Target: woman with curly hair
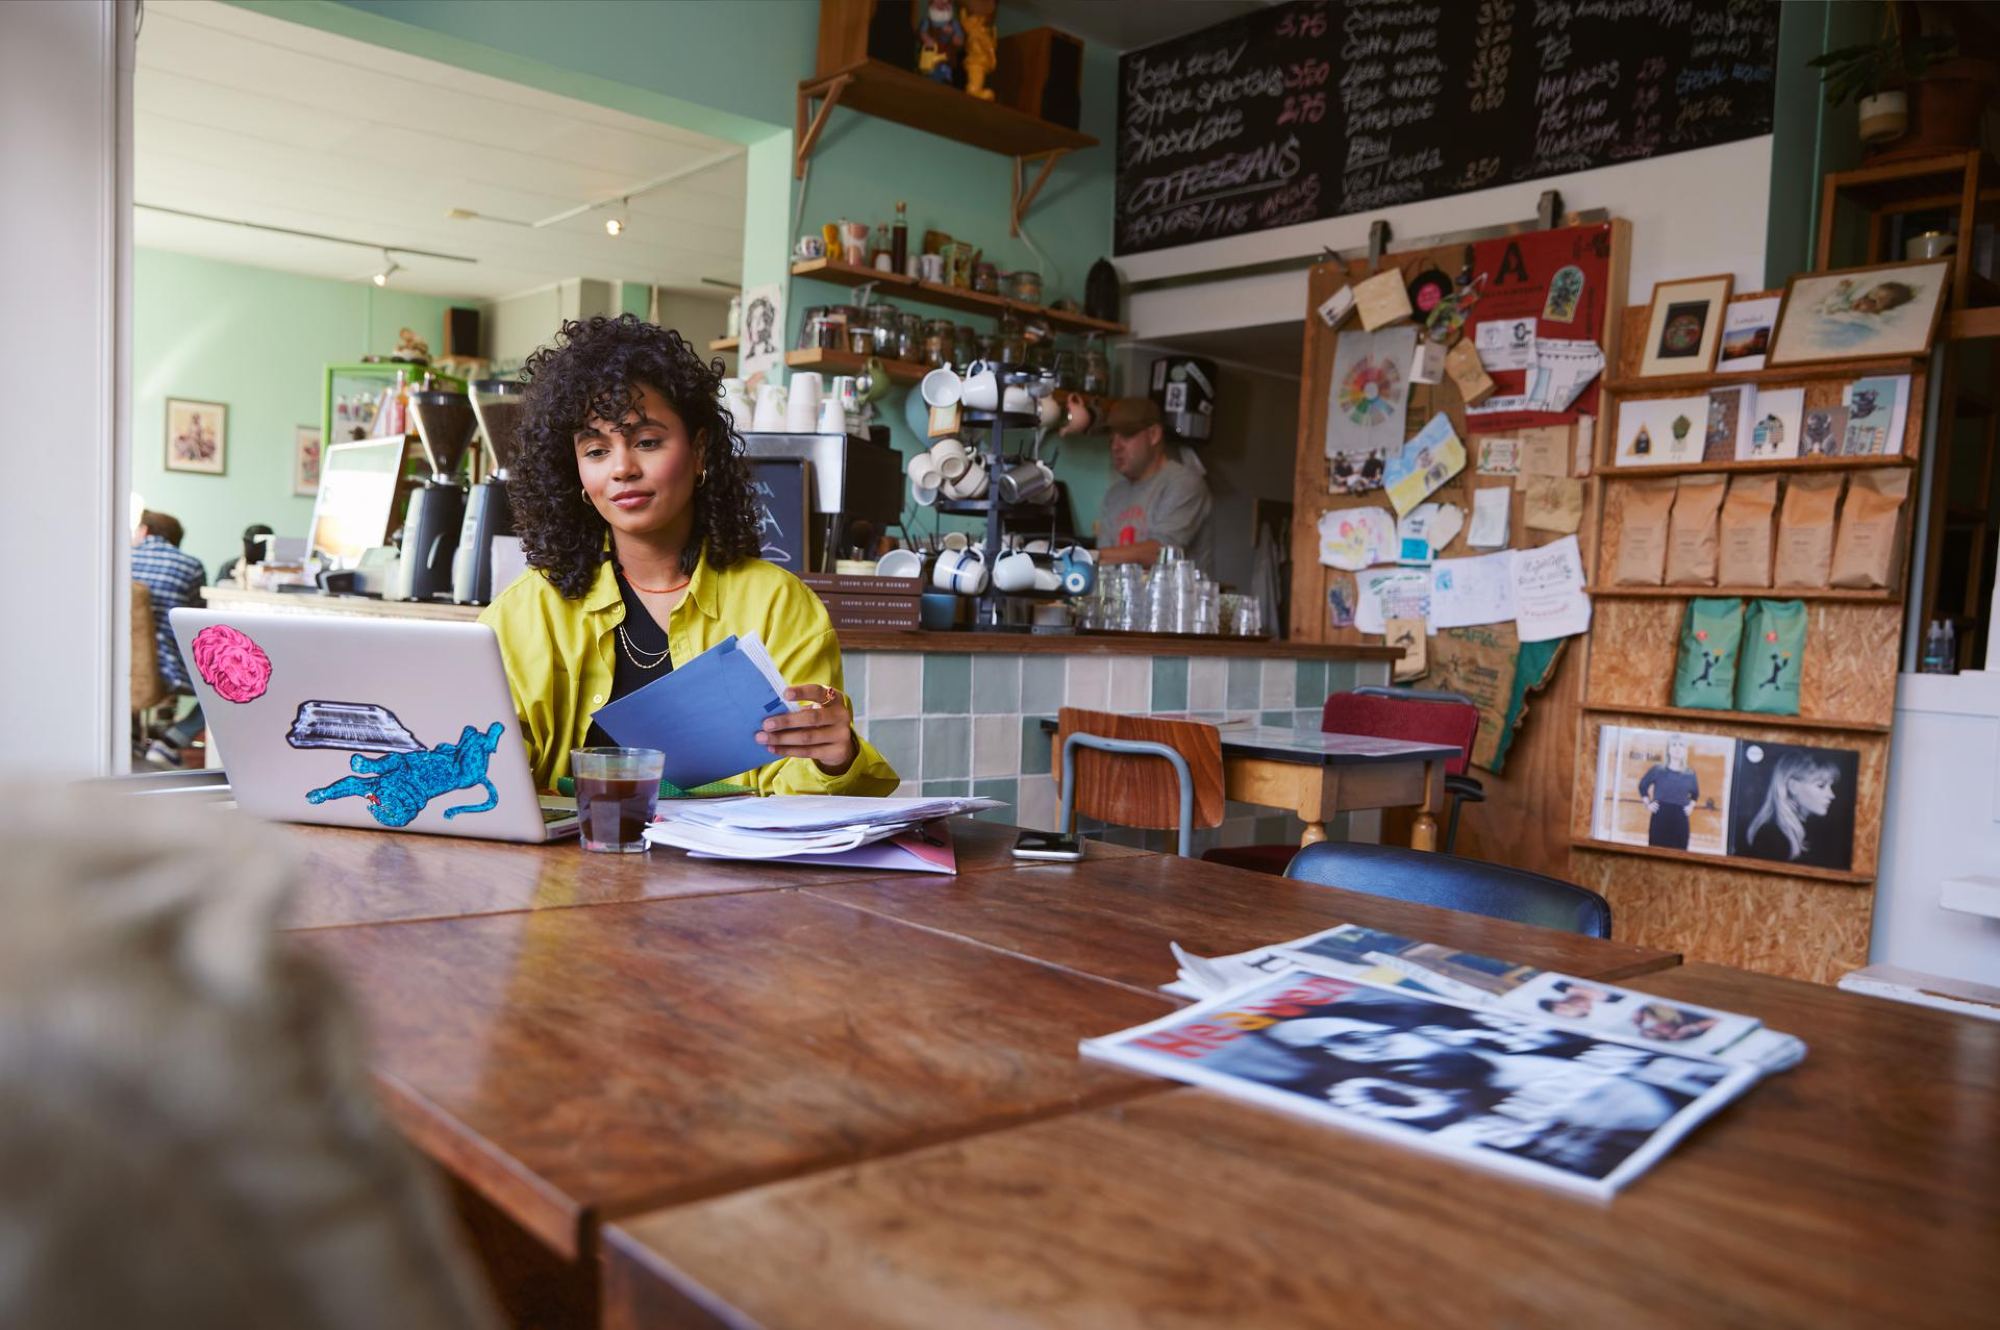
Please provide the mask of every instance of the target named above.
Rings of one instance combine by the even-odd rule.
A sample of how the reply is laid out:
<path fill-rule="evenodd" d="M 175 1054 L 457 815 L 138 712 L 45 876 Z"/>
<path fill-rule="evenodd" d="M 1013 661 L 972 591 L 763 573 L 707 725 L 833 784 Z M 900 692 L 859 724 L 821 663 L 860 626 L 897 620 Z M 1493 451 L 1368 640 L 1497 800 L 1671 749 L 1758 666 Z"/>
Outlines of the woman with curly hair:
<path fill-rule="evenodd" d="M 564 322 L 553 345 L 532 354 L 508 493 L 529 566 L 479 617 L 497 632 L 538 785 L 548 790 L 568 771 L 571 749 L 612 743 L 591 715 L 734 635 L 757 634 L 803 710 L 767 719 L 756 736 L 773 761 L 735 779 L 767 793 L 891 794 L 899 777 L 876 750 L 856 735 L 842 685 L 841 651 L 825 606 L 797 578 L 761 558 L 755 505 L 738 438 L 719 400 L 720 368 L 704 363 L 682 336 L 629 316 Z"/>

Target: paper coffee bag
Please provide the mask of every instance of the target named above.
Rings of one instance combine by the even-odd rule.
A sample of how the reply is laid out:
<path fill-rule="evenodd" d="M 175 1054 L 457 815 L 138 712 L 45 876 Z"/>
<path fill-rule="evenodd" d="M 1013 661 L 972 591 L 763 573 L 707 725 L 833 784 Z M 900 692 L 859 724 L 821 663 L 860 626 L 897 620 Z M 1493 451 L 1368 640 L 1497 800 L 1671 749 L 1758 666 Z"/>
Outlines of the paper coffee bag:
<path fill-rule="evenodd" d="M 1676 481 L 1670 478 L 1625 483 L 1617 554 L 1612 579 L 1613 585 L 1659 585 L 1663 582 L 1671 512 L 1677 489 Z"/>
<path fill-rule="evenodd" d="M 1738 475 L 1731 483 L 1720 515 L 1718 573 L 1720 585 L 1743 587 L 1767 587 L 1772 584 L 1776 510 L 1780 491 L 1777 475 Z"/>
<path fill-rule="evenodd" d="M 1856 588 L 1884 588 L 1892 585 L 1899 571 L 1901 544 L 1899 537 L 1901 508 L 1909 489 L 1910 471 L 1902 467 L 1856 473 L 1850 481 L 1840 516 L 1832 561 L 1830 586 Z"/>
<path fill-rule="evenodd" d="M 1681 478 L 1670 522 L 1665 579 L 1671 585 L 1711 586 L 1715 584 L 1717 571 L 1719 514 L 1726 489 L 1726 477 L 1718 475 L 1691 475 Z"/>
<path fill-rule="evenodd" d="M 1827 587 L 1835 532 L 1835 522 L 1843 480 L 1841 474 L 1796 474 L 1788 481 L 1778 524 L 1774 585 L 1778 587 Z"/>

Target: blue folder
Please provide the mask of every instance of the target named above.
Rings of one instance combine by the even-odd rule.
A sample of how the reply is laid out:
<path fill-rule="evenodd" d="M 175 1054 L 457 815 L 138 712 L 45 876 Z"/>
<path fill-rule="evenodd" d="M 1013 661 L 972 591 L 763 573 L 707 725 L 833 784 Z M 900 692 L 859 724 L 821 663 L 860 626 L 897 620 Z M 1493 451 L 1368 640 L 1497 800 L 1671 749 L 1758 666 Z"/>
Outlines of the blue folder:
<path fill-rule="evenodd" d="M 745 772 L 776 760 L 755 738 L 766 718 L 791 710 L 732 636 L 642 688 L 597 710 L 592 717 L 620 746 L 658 749 L 665 754 L 664 779 L 685 789 Z"/>

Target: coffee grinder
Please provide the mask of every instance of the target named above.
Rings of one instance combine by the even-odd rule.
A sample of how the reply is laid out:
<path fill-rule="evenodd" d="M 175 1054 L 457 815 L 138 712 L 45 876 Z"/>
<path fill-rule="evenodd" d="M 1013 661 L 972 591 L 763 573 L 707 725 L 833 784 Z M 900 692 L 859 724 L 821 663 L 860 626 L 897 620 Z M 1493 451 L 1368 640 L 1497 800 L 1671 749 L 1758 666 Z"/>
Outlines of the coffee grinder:
<path fill-rule="evenodd" d="M 492 538 L 514 534 L 507 491 L 508 469 L 517 444 L 515 432 L 527 386 L 511 380 L 485 379 L 472 382 L 469 400 L 491 455 L 491 472 L 471 488 L 452 572 L 452 599 L 461 604 L 486 604 L 497 589 L 492 584 Z"/>
<path fill-rule="evenodd" d="M 431 476 L 411 493 L 404 521 L 400 560 L 392 599 L 426 601 L 451 597 L 453 564 L 466 507 L 466 491 L 455 476 L 478 424 L 465 393 L 426 390 L 409 393 L 409 408 L 431 469 Z"/>

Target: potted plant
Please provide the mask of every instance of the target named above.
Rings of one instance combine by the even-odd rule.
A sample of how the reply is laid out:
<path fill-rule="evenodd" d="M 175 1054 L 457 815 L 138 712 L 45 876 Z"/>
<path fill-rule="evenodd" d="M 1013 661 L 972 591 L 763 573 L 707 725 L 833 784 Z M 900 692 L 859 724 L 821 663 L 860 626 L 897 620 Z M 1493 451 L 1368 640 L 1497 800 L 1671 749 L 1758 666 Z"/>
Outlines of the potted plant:
<path fill-rule="evenodd" d="M 1921 81 L 1934 59 L 1956 48 L 1956 38 L 1949 34 L 1927 34 L 1905 39 L 1897 29 L 1894 6 L 1887 6 L 1884 35 L 1876 41 L 1832 50 L 1807 63 L 1821 70 L 1828 103 L 1837 106 L 1856 99 L 1860 137 L 1864 143 L 1879 144 L 1903 135 L 1909 123 L 1908 84 Z"/>

